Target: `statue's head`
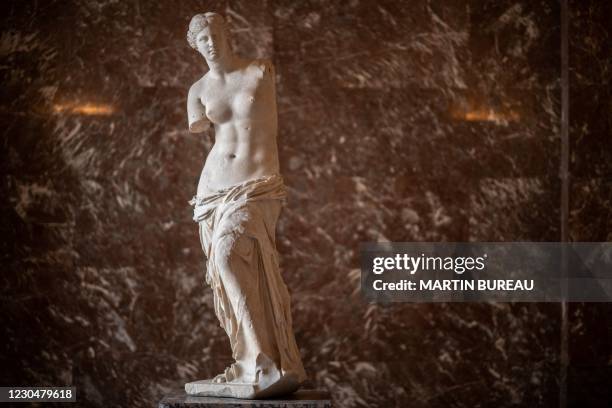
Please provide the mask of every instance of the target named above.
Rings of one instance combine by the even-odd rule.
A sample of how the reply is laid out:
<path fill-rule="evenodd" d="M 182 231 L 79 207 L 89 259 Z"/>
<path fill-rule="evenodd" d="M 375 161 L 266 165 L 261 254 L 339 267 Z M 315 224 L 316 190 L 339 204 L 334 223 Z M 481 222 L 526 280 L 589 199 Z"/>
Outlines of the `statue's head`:
<path fill-rule="evenodd" d="M 190 46 L 202 54 L 207 61 L 213 61 L 222 58 L 231 52 L 229 44 L 229 38 L 224 18 L 219 14 L 211 12 L 199 14 L 192 17 L 187 34 L 187 40 Z"/>

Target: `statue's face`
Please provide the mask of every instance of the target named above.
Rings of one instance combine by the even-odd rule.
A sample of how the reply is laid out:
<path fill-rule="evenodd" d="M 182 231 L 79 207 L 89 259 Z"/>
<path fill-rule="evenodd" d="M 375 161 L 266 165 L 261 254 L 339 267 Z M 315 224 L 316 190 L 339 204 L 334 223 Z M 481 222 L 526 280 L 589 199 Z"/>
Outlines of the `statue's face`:
<path fill-rule="evenodd" d="M 197 49 L 204 57 L 208 61 L 214 61 L 223 58 L 228 51 L 227 46 L 227 39 L 223 28 L 216 24 L 209 24 L 198 33 L 196 37 L 196 43 Z"/>

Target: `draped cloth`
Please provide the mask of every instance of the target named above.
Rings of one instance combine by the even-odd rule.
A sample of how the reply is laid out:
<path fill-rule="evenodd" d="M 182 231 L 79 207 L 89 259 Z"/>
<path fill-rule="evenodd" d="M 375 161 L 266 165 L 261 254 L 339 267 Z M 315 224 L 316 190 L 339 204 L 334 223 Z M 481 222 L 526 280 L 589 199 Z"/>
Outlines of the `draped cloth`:
<path fill-rule="evenodd" d="M 272 382 L 288 374 L 296 376 L 301 383 L 306 377 L 293 333 L 290 306 L 290 296 L 280 274 L 275 243 L 275 230 L 278 217 L 286 198 L 286 192 L 281 175 L 270 175 L 251 180 L 200 196 L 195 196 L 190 202 L 194 207 L 194 221 L 198 222 L 201 245 L 207 259 L 206 281 L 213 289 L 215 313 L 230 340 L 234 363 L 224 371 L 225 380 L 229 382 L 253 383 Z"/>

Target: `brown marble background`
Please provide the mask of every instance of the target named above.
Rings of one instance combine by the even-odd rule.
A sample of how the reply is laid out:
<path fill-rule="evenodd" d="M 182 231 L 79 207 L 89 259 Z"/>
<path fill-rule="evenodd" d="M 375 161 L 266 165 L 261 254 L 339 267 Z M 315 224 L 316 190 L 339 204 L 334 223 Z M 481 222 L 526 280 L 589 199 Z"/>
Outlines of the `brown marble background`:
<path fill-rule="evenodd" d="M 561 7 L 557 1 L 280 1 L 2 1 L 0 182 L 2 331 L 0 385 L 77 385 L 81 407 L 147 407 L 187 380 L 214 376 L 231 361 L 229 345 L 213 314 L 211 290 L 204 288 L 203 258 L 188 204 L 213 137 L 187 133 L 185 103 L 187 87 L 206 71 L 204 61 L 188 47 L 184 35 L 191 15 L 212 9 L 228 16 L 235 50 L 246 56 L 272 58 L 277 70 L 281 164 L 291 195 L 278 229 L 283 274 L 293 294 L 295 331 L 312 385 L 330 390 L 338 407 L 546 407 L 559 405 L 561 314 L 559 304 L 432 304 L 368 305 L 359 295 L 358 247 L 363 241 L 556 241 L 560 240 L 561 64 Z M 569 236 L 576 241 L 612 240 L 612 168 L 609 7 L 605 2 L 570 0 L 569 5 L 571 182 Z M 568 405 L 584 407 L 610 404 L 612 371 L 612 309 L 606 304 L 571 304 L 569 310 Z"/>

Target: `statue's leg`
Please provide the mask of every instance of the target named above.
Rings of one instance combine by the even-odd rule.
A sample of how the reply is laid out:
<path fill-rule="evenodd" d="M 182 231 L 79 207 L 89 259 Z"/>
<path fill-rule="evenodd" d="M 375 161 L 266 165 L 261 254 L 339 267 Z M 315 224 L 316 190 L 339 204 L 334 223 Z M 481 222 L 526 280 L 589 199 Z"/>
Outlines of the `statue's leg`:
<path fill-rule="evenodd" d="M 284 374 L 293 374 L 299 382 L 305 381 L 306 377 L 299 350 L 296 343 L 292 326 L 291 305 L 290 295 L 279 269 L 278 257 L 275 244 L 275 229 L 281 206 L 279 201 L 266 200 L 257 202 L 260 211 L 263 215 L 264 225 L 263 225 L 268 237 L 266 241 L 269 245 L 266 252 L 266 260 L 267 282 L 274 289 L 267 298 L 267 306 L 274 310 L 274 315 L 277 323 L 274 327 L 278 349 L 281 357 L 281 366 Z"/>
<path fill-rule="evenodd" d="M 202 380 L 185 384 L 185 390 L 190 395 L 231 396 L 241 398 L 261 398 L 290 393 L 297 389 L 305 376 L 291 327 L 290 300 L 289 294 L 280 274 L 275 246 L 275 228 L 280 210 L 280 203 L 277 199 L 251 202 L 242 206 L 220 207 L 219 217 L 212 218 L 208 223 L 199 223 L 203 249 L 208 258 L 207 281 L 213 290 L 216 314 L 229 337 L 235 363 L 212 380 Z"/>
<path fill-rule="evenodd" d="M 261 217 L 275 217 L 275 220 L 266 219 L 275 225 L 278 211 L 264 214 L 257 206 L 248 205 L 239 211 L 250 211 L 250 214 L 236 214 L 226 220 L 232 227 L 230 232 L 213 241 L 214 265 L 222 290 L 217 291 L 216 295 L 225 296 L 225 313 L 231 313 L 233 318 L 226 319 L 225 329 L 229 336 L 235 362 L 219 381 L 258 382 L 261 375 L 267 375 L 270 370 L 280 370 L 280 358 L 273 325 L 273 313 L 268 302 L 269 290 L 263 263 L 259 239 L 265 231 L 260 229 L 265 225 Z M 240 225 L 235 224 L 239 219 L 243 223 Z"/>

